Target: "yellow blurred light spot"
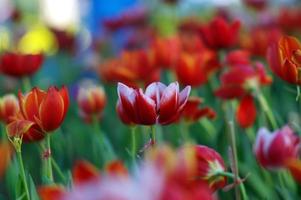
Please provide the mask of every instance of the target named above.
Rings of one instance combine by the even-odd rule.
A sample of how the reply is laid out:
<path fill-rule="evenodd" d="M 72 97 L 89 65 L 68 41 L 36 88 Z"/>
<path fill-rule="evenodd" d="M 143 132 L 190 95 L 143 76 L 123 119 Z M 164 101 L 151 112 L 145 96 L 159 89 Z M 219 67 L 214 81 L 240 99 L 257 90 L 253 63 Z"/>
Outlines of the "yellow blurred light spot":
<path fill-rule="evenodd" d="M 18 50 L 23 53 L 37 53 L 42 52 L 48 54 L 54 54 L 56 51 L 58 46 L 55 37 L 51 31 L 45 27 L 40 25 L 36 26 L 35 26 L 28 31 L 21 39 L 19 42 L 18 46 Z"/>

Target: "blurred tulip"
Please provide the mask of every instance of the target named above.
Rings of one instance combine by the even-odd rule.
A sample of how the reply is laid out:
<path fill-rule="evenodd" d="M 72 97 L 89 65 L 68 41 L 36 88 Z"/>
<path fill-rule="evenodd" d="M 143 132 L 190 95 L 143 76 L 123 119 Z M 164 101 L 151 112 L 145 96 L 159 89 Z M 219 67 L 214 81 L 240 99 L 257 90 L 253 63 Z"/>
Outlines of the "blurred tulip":
<path fill-rule="evenodd" d="M 232 47 L 236 44 L 237 40 L 238 33 L 240 26 L 240 22 L 237 20 L 235 21 L 231 24 L 225 21 L 223 18 L 218 17 L 214 19 L 207 25 L 202 27 L 201 30 L 202 36 L 204 41 L 208 46 L 209 47 L 215 49 L 228 48 Z"/>
<path fill-rule="evenodd" d="M 122 121 L 127 124 L 153 125 L 157 123 L 164 125 L 169 124 L 177 120 L 183 110 L 188 98 L 190 91 L 190 86 L 185 87 L 180 93 L 179 86 L 177 82 L 172 83 L 167 86 L 162 83 L 158 82 L 154 82 L 147 87 L 144 93 L 143 93 L 142 89 L 134 89 L 127 86 L 121 83 L 118 83 L 117 93 L 118 92 L 119 99 L 117 103 L 117 111 Z"/>
<path fill-rule="evenodd" d="M 123 82 L 129 85 L 138 87 L 140 85 L 146 85 L 151 82 L 158 81 L 160 77 L 160 73 L 159 69 L 155 65 L 155 61 L 152 56 L 143 50 L 135 50 L 131 51 L 126 51 L 122 53 L 120 58 L 110 59 L 101 64 L 99 68 L 99 74 L 101 78 L 108 82 Z"/>
<path fill-rule="evenodd" d="M 59 50 L 68 52 L 72 54 L 76 49 L 76 39 L 74 33 L 70 33 L 66 31 L 60 30 L 53 28 L 50 29 L 53 34 L 54 34 L 58 47 Z"/>
<path fill-rule="evenodd" d="M 252 28 L 249 32 L 242 34 L 242 35 L 240 39 L 240 43 L 243 49 L 245 49 L 250 52 L 250 54 L 257 56 L 265 57 L 266 56 L 268 47 L 275 42 L 277 42 L 280 38 L 282 36 L 282 32 L 278 28 L 264 27 L 257 27 L 253 29 Z"/>
<path fill-rule="evenodd" d="M 236 114 L 236 119 L 238 123 L 241 127 L 246 128 L 251 127 L 254 123 L 256 119 L 257 113 L 255 104 L 254 99 L 251 95 L 246 95 L 240 100 L 238 108 Z"/>
<path fill-rule="evenodd" d="M 218 154 L 215 150 L 203 145 L 196 145 L 195 147 L 196 155 L 197 169 L 198 177 L 207 181 L 209 185 L 212 190 L 215 190 L 223 188 L 226 184 L 228 179 L 224 176 L 218 175 L 219 172 L 225 172 L 226 168 L 223 160 L 219 153 Z"/>
<path fill-rule="evenodd" d="M 77 161 L 73 168 L 72 173 L 74 184 L 78 185 L 81 184 L 97 180 L 99 177 L 100 179 L 100 173 L 98 169 L 88 162 L 86 161 Z"/>
<path fill-rule="evenodd" d="M 251 60 L 250 56 L 251 56 L 249 52 L 244 50 L 233 50 L 235 51 L 230 51 L 226 56 L 225 60 L 225 64 L 230 66 L 231 67 L 237 66 L 241 66 L 250 65 L 251 64 Z"/>
<path fill-rule="evenodd" d="M 29 76 L 33 74 L 40 68 L 42 64 L 44 59 L 42 54 L 23 54 L 10 52 L 6 52 L 1 56 L 0 65 L 0 70 L 3 74 L 15 77 L 18 77 Z"/>
<path fill-rule="evenodd" d="M 163 68 L 172 68 L 174 67 L 180 51 L 180 43 L 179 38 L 175 37 L 167 38 L 161 38 L 157 37 L 152 41 L 150 49 L 151 49 L 151 53 L 153 53 L 156 64 L 157 65 Z"/>
<path fill-rule="evenodd" d="M 267 75 L 264 69 L 264 66 L 260 63 L 258 62 L 254 64 L 254 67 L 250 65 L 239 66 L 235 67 L 231 67 L 228 71 L 221 75 L 221 86 L 215 91 L 215 95 L 223 99 L 227 99 L 240 98 L 249 93 L 248 90 L 255 86 L 256 87 L 271 84 L 272 80 L 270 76 Z"/>
<path fill-rule="evenodd" d="M 14 116 L 15 117 L 19 111 L 19 107 L 18 100 L 16 96 L 12 94 L 7 94 L 0 98 L 0 120 L 7 124 L 11 122 Z"/>
<path fill-rule="evenodd" d="M 12 149 L 9 143 L 2 141 L 0 141 L 0 179 L 1 179 L 5 172 L 5 171 L 7 168 L 11 160 Z"/>
<path fill-rule="evenodd" d="M 212 108 L 208 107 L 199 108 L 199 105 L 202 104 L 202 99 L 198 97 L 190 97 L 184 107 L 183 111 L 182 116 L 186 121 L 190 122 L 194 122 L 199 120 L 204 117 L 206 117 L 210 119 L 214 119 L 216 117 L 216 113 L 215 112 Z"/>
<path fill-rule="evenodd" d="M 193 87 L 197 87 L 207 82 L 211 74 L 218 69 L 220 65 L 219 64 L 217 59 L 216 54 L 211 51 L 207 50 L 205 50 L 197 54 L 182 53 L 177 61 L 175 70 L 176 70 L 177 79 L 178 79 L 181 84 L 186 85 L 190 85 Z"/>
<path fill-rule="evenodd" d="M 253 8 L 257 10 L 261 10 L 265 8 L 267 5 L 267 0 L 243 0 L 244 3 L 248 6 Z"/>
<path fill-rule="evenodd" d="M 12 137 L 15 136 L 22 136 L 24 141 L 34 141 L 39 140 L 45 137 L 45 134 L 51 132 L 55 130 L 60 126 L 64 119 L 69 105 L 69 97 L 67 87 L 63 87 L 60 91 L 55 87 L 50 87 L 47 92 L 44 91 L 38 88 L 33 88 L 30 92 L 25 95 L 19 94 L 19 102 L 20 112 L 15 118 L 7 127 L 8 135 Z"/>
<path fill-rule="evenodd" d="M 106 104 L 106 96 L 102 86 L 98 86 L 93 84 L 89 84 L 85 85 L 81 85 L 78 93 L 77 100 L 78 105 L 80 110 L 80 114 L 86 121 L 91 122 L 93 117 L 99 117 L 101 116 L 103 111 Z"/>
<path fill-rule="evenodd" d="M 297 38 L 288 36 L 283 36 L 278 42 L 273 44 L 269 47 L 267 57 L 270 67 L 274 73 L 282 79 L 290 83 L 295 84 L 301 84 L 300 74 L 301 56 L 301 45 Z"/>
<path fill-rule="evenodd" d="M 42 186 L 38 188 L 38 193 L 41 200 L 62 200 L 66 192 L 61 186 L 53 185 L 49 186 Z"/>
<path fill-rule="evenodd" d="M 275 169 L 282 168 L 286 166 L 286 162 L 290 159 L 294 159 L 298 158 L 299 154 L 300 144 L 300 138 L 294 134 L 292 129 L 288 126 L 284 126 L 282 129 L 274 131 L 273 133 L 269 132 L 266 128 L 262 128 L 258 131 L 255 145 L 254 146 L 254 152 L 257 160 L 262 167 L 269 169 Z"/>
<path fill-rule="evenodd" d="M 300 184 L 301 184 L 301 160 L 297 159 L 288 159 L 286 163 L 286 166 L 287 168 L 290 172 L 295 180 Z"/>
<path fill-rule="evenodd" d="M 281 7 L 281 8 L 278 15 L 277 21 L 279 26 L 284 30 L 288 32 L 300 31 L 301 19 L 300 7 Z"/>

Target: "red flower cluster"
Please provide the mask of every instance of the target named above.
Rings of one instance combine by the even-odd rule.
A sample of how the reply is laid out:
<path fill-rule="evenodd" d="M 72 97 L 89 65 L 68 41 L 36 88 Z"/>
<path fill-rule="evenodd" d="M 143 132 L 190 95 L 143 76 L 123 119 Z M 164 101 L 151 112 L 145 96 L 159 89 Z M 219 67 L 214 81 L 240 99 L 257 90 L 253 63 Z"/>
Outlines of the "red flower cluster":
<path fill-rule="evenodd" d="M 43 139 L 47 133 L 51 132 L 55 130 L 60 126 L 64 119 L 69 105 L 69 99 L 68 92 L 66 87 L 64 87 L 60 90 L 54 87 L 50 87 L 47 92 L 44 91 L 37 88 L 32 89 L 29 93 L 28 92 L 25 96 L 19 93 L 19 105 L 20 111 L 14 118 L 11 123 L 7 125 L 7 132 L 10 137 L 22 137 L 24 141 L 35 141 Z"/>
<path fill-rule="evenodd" d="M 33 74 L 40 68 L 42 64 L 44 59 L 42 54 L 23 54 L 10 52 L 6 52 L 1 56 L 0 61 L 0 70 L 3 74 L 15 77 L 18 77 L 29 76 Z"/>
<path fill-rule="evenodd" d="M 140 89 L 134 89 L 127 86 L 119 82 L 117 91 L 118 93 L 119 99 L 117 103 L 117 111 L 121 120 L 125 123 L 128 124 L 155 125 L 153 124 L 159 123 L 164 125 L 172 123 L 178 119 L 187 101 L 190 91 L 190 86 L 185 87 L 180 93 L 179 86 L 177 82 L 171 83 L 168 87 L 162 83 L 158 82 L 154 82 L 148 86 L 144 92 Z"/>

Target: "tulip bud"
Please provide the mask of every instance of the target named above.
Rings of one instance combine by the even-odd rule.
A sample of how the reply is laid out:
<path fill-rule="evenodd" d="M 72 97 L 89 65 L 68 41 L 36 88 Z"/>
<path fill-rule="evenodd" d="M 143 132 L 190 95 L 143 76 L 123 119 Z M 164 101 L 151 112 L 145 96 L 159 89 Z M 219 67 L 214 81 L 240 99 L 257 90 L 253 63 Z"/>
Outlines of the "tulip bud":
<path fill-rule="evenodd" d="M 274 169 L 286 167 L 285 166 L 288 159 L 293 159 L 298 157 L 298 153 L 300 146 L 300 138 L 293 134 L 293 130 L 288 126 L 284 126 L 282 129 L 274 131 L 275 132 L 271 133 L 265 128 L 259 129 L 257 136 L 256 142 L 254 146 L 254 152 L 257 160 L 262 167 L 269 169 Z"/>
<path fill-rule="evenodd" d="M 197 145 L 196 147 L 195 145 L 197 167 L 197 171 L 198 177 L 207 181 L 211 189 L 215 190 L 218 189 L 223 188 L 226 184 L 227 178 L 218 174 L 220 172 L 225 172 L 225 165 L 223 160 L 219 153 L 218 154 L 215 150 L 203 145 Z"/>
<path fill-rule="evenodd" d="M 11 94 L 6 94 L 8 95 L 4 95 L 0 100 L 0 120 L 7 124 L 11 122 L 13 117 L 17 114 L 19 110 L 19 106 L 18 101 L 15 95 Z"/>
<path fill-rule="evenodd" d="M 85 119 L 90 122 L 94 115 L 95 116 L 100 116 L 106 104 L 106 98 L 105 93 L 102 87 L 94 85 L 90 85 L 86 87 L 84 86 L 80 87 L 79 92 L 77 97 L 77 101 L 80 111 L 80 115 Z"/>

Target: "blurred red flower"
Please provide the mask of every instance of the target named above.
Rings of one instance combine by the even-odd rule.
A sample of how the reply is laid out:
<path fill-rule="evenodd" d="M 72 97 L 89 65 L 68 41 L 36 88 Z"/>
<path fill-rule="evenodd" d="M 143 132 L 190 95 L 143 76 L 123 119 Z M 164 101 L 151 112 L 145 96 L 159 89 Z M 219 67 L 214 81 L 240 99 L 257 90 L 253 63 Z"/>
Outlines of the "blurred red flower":
<path fill-rule="evenodd" d="M 265 8 L 266 8 L 267 4 L 267 0 L 243 0 L 244 3 L 248 6 L 253 8 L 257 10 L 261 10 Z"/>
<path fill-rule="evenodd" d="M 300 31 L 301 23 L 301 11 L 299 7 L 282 7 L 279 12 L 277 20 L 278 24 L 281 28 L 282 29 L 288 32 Z"/>
<path fill-rule="evenodd" d="M 236 119 L 239 125 L 244 128 L 247 128 L 253 125 L 256 119 L 257 113 L 255 104 L 254 99 L 251 95 L 246 95 L 240 100 L 239 105 L 236 112 Z"/>
<path fill-rule="evenodd" d="M 0 63 L 0 69 L 1 73 L 14 77 L 18 77 L 29 76 L 35 73 L 41 66 L 44 58 L 42 54 L 25 54 L 10 52 L 6 52 L 1 56 Z"/>
<path fill-rule="evenodd" d="M 144 93 L 143 93 L 142 89 L 134 89 L 127 86 L 121 83 L 118 83 L 118 87 L 117 89 L 119 98 L 117 104 L 117 111 L 121 120 L 125 123 L 128 124 L 155 125 L 153 124 L 159 123 L 164 125 L 169 124 L 173 122 L 178 119 L 187 101 L 190 91 L 190 86 L 185 87 L 180 93 L 179 86 L 177 82 L 171 83 L 168 87 L 162 83 L 158 82 L 154 82 L 147 87 Z"/>
<path fill-rule="evenodd" d="M 19 103 L 20 111 L 11 123 L 7 125 L 8 135 L 12 137 L 17 136 L 22 136 L 24 141 L 35 141 L 44 138 L 45 134 L 55 130 L 60 126 L 63 121 L 69 106 L 69 97 L 68 92 L 66 86 L 59 90 L 55 87 L 50 87 L 47 92 L 44 91 L 38 88 L 33 88 L 30 92 L 25 95 L 19 94 Z"/>
<path fill-rule="evenodd" d="M 240 26 L 240 22 L 237 20 L 235 21 L 231 24 L 225 21 L 226 20 L 220 17 L 215 17 L 209 24 L 202 27 L 201 28 L 201 33 L 204 41 L 207 46 L 214 49 L 228 48 L 232 47 L 237 43 L 238 33 Z"/>
<path fill-rule="evenodd" d="M 299 159 L 288 159 L 286 163 L 286 166 L 287 168 L 290 172 L 295 180 L 300 184 L 301 184 L 301 160 Z"/>
<path fill-rule="evenodd" d="M 283 36 L 278 42 L 274 43 L 269 47 L 267 57 L 270 67 L 274 73 L 282 79 L 290 83 L 295 84 L 301 84 L 300 74 L 301 56 L 301 45 L 297 38 L 288 36 Z"/>
<path fill-rule="evenodd" d="M 93 117 L 97 117 L 95 118 L 101 117 L 103 111 L 106 104 L 106 96 L 103 87 L 97 85 L 91 84 L 84 84 L 80 86 L 77 98 L 77 102 L 79 107 L 79 113 L 87 122 L 91 122 Z"/>
<path fill-rule="evenodd" d="M 240 42 L 242 48 L 248 50 L 252 55 L 265 57 L 266 56 L 268 47 L 273 43 L 278 41 L 282 35 L 282 33 L 279 28 L 267 27 L 257 27 L 252 29 L 248 32 L 241 35 Z"/>
<path fill-rule="evenodd" d="M 204 50 L 202 51 L 194 54 L 188 53 L 182 53 L 177 61 L 175 69 L 178 81 L 182 84 L 185 85 L 190 85 L 193 87 L 197 87 L 207 82 L 211 74 L 219 68 L 220 66 L 218 62 L 217 57 L 215 53 L 209 50 Z"/>
<path fill-rule="evenodd" d="M 270 169 L 274 169 L 281 168 L 285 167 L 288 159 L 294 159 L 298 158 L 299 154 L 300 146 L 300 138 L 294 134 L 292 129 L 288 126 L 284 126 L 282 129 L 274 131 L 275 132 L 271 133 L 265 128 L 261 128 L 258 132 L 255 145 L 254 146 L 254 152 L 257 160 L 262 167 Z"/>
<path fill-rule="evenodd" d="M 216 113 L 215 112 L 212 108 L 208 107 L 205 107 L 201 108 L 199 107 L 201 103 L 202 105 L 202 99 L 198 97 L 190 97 L 184 107 L 182 115 L 181 115 L 186 121 L 190 122 L 194 122 L 204 117 L 206 117 L 210 119 L 214 119 L 216 117 Z"/>
<path fill-rule="evenodd" d="M 11 122 L 14 116 L 15 117 L 19 111 L 19 107 L 18 100 L 16 96 L 12 94 L 7 94 L 0 98 L 0 120 L 7 124 Z"/>
<path fill-rule="evenodd" d="M 99 74 L 105 81 L 110 82 L 122 82 L 132 86 L 146 85 L 151 82 L 158 81 L 160 77 L 160 73 L 159 69 L 155 65 L 155 61 L 152 55 L 143 50 L 134 50 L 132 51 L 125 51 L 121 54 L 120 58 L 116 58 L 110 59 L 101 64 L 99 68 Z"/>
<path fill-rule="evenodd" d="M 76 38 L 74 33 L 71 33 L 66 31 L 53 28 L 49 29 L 51 30 L 55 37 L 57 42 L 58 48 L 59 50 L 64 51 L 71 53 L 75 53 L 74 52 L 76 49 Z"/>
<path fill-rule="evenodd" d="M 0 141 L 0 179 L 1 179 L 5 172 L 9 164 L 10 164 L 12 152 L 13 152 L 11 147 L 9 143 L 4 141 Z"/>

